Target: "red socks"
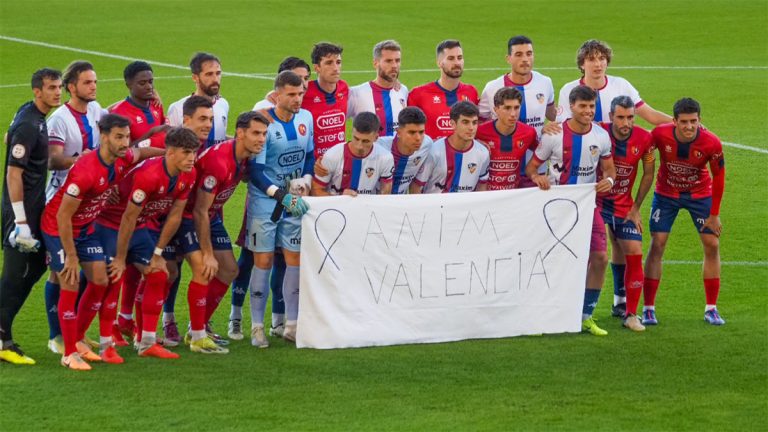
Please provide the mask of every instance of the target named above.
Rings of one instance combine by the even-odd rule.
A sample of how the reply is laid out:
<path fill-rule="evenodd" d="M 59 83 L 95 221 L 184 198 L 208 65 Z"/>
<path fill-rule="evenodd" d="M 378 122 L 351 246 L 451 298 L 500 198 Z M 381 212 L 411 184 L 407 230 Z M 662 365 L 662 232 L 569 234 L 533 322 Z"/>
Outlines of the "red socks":
<path fill-rule="evenodd" d="M 706 305 L 716 305 L 718 299 L 720 288 L 720 278 L 712 278 L 710 279 L 704 279 L 704 284 L 706 299 Z"/>
<path fill-rule="evenodd" d="M 141 280 L 141 274 L 135 266 L 129 265 L 126 269 L 124 275 L 124 282 L 122 288 L 122 295 L 120 309 L 120 313 L 127 315 L 131 315 L 133 311 L 135 299 L 137 292 L 138 286 Z"/>
<path fill-rule="evenodd" d="M 89 281 L 88 282 L 79 303 L 77 311 L 77 332 L 76 336 L 78 341 L 83 339 L 87 330 L 95 317 L 101 308 L 107 287 L 106 285 L 97 285 Z"/>
<path fill-rule="evenodd" d="M 656 279 L 645 278 L 643 288 L 644 306 L 655 306 L 655 300 L 660 280 Z"/>
<path fill-rule="evenodd" d="M 627 315 L 636 315 L 639 300 L 643 290 L 644 277 L 642 263 L 642 255 L 628 255 L 625 257 L 626 263 L 624 278 L 624 283 L 626 291 L 626 307 Z"/>
<path fill-rule="evenodd" d="M 165 272 L 160 271 L 149 274 L 145 276 L 145 282 L 142 305 L 142 324 L 141 331 L 156 332 L 158 322 L 159 318 L 165 298 L 164 294 L 167 281 L 167 276 Z"/>
<path fill-rule="evenodd" d="M 188 290 L 188 299 L 191 330 L 195 331 L 204 330 L 206 322 L 206 307 L 207 301 L 208 285 L 197 283 L 191 280 Z"/>
<path fill-rule="evenodd" d="M 207 300 L 206 305 L 205 320 L 206 324 L 211 318 L 223 298 L 229 290 L 229 286 L 216 278 L 213 278 L 208 285 Z"/>
<path fill-rule="evenodd" d="M 77 334 L 77 315 L 75 306 L 77 299 L 78 291 L 70 291 L 61 289 L 58 305 L 58 313 L 63 341 L 65 346 L 65 355 L 69 355 L 76 352 Z"/>
<path fill-rule="evenodd" d="M 112 328 L 117 316 L 117 304 L 121 286 L 120 282 L 116 283 L 110 283 L 107 287 L 101 307 L 99 311 L 99 328 L 100 336 L 104 338 L 109 338 L 112 334 Z"/>

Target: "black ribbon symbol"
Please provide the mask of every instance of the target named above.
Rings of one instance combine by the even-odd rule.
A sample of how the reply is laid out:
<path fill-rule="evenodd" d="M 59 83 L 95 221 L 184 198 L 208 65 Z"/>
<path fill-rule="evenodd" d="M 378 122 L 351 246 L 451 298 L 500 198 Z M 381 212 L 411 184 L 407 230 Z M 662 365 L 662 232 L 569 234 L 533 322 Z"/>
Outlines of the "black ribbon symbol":
<path fill-rule="evenodd" d="M 318 273 L 319 275 L 321 273 L 327 260 L 330 259 L 334 266 L 340 271 L 340 268 L 334 259 L 330 252 L 341 236 L 347 224 L 346 217 L 342 212 L 336 209 L 326 209 L 317 216 L 314 227 L 315 233 L 319 243 L 326 253 L 319 268 Z M 321 238 L 318 231 L 318 226 L 321 219 L 327 212 L 334 212 L 341 216 L 341 226 L 334 240 L 326 248 L 326 245 Z"/>
<path fill-rule="evenodd" d="M 543 208 L 543 215 L 547 226 L 550 232 L 556 241 L 543 257 L 544 260 L 553 250 L 559 244 L 569 251 L 575 258 L 578 258 L 576 254 L 563 241 L 573 230 L 577 224 L 579 219 L 579 213 L 577 203 L 571 200 L 563 198 L 559 198 L 548 201 Z M 560 237 L 555 233 L 548 216 L 547 209 L 550 205 L 559 201 L 572 204 L 575 212 L 575 219 L 571 227 Z M 565 212 L 560 213 L 565 215 Z"/>

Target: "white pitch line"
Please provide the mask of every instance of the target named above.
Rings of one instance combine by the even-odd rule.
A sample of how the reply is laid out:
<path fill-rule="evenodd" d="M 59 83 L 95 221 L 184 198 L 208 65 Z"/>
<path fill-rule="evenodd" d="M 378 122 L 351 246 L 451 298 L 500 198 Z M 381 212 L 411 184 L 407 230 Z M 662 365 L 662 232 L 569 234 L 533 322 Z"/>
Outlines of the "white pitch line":
<path fill-rule="evenodd" d="M 725 146 L 751 151 L 764 154 L 768 154 L 768 150 L 760 148 L 745 145 L 736 143 L 727 142 L 723 142 L 721 143 Z"/>
<path fill-rule="evenodd" d="M 188 66 L 174 64 L 145 59 L 126 56 L 97 51 L 89 50 L 37 41 L 30 40 L 0 35 L 0 39 L 29 45 L 40 46 L 47 48 L 56 49 L 109 58 L 129 61 L 140 60 L 145 61 L 154 66 L 158 66 L 182 70 L 189 70 Z M 251 78 L 269 80 L 273 80 L 274 78 L 265 76 L 258 74 L 246 74 L 234 72 L 223 72 L 222 74 L 228 76 Z"/>
<path fill-rule="evenodd" d="M 764 261 L 724 261 L 720 263 L 723 266 L 737 266 L 760 267 L 768 267 L 768 262 Z M 677 265 L 702 265 L 704 261 L 696 261 L 674 260 L 665 261 L 662 264 Z"/>

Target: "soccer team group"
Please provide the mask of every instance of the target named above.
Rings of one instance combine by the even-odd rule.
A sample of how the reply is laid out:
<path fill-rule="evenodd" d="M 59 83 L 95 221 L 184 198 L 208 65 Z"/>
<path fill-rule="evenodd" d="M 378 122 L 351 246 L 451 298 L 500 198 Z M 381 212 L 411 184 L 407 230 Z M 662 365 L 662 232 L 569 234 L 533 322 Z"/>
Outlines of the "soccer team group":
<path fill-rule="evenodd" d="M 661 261 L 671 228 L 680 208 L 689 212 L 704 249 L 705 322 L 724 325 L 716 307 L 720 281 L 719 237 L 722 227 L 718 215 L 724 188 L 724 162 L 721 141 L 700 124 L 700 105 L 687 97 L 675 102 L 672 116 L 653 109 L 627 80 L 606 74 L 613 52 L 606 43 L 590 39 L 578 49 L 576 63 L 583 76 L 561 87 L 557 106 L 551 78 L 534 71 L 534 45 L 528 37 L 516 36 L 507 41 L 510 72 L 486 84 L 482 93 L 461 80 L 465 61 L 459 40 L 445 40 L 436 47 L 440 78 L 409 91 L 399 80 L 402 49 L 394 39 L 377 43 L 372 51 L 376 78 L 352 88 L 341 78 L 342 47 L 318 42 L 311 51 L 311 64 L 292 56 L 281 62 L 272 92 L 236 119 L 234 137 L 226 136 L 229 104 L 220 94 L 222 67 L 217 56 L 198 52 L 189 63 L 196 90 L 164 111 L 150 65 L 140 60 L 128 64 L 123 73 L 129 96 L 104 110 L 96 101 L 97 77 L 91 62 L 75 60 L 62 73 L 45 67 L 32 74 L 33 101 L 21 105 L 8 131 L 2 209 L 4 259 L 0 289 L 0 359 L 14 364 L 35 364 L 12 338 L 12 322 L 34 285 L 50 266 L 44 294 L 50 330 L 49 350 L 62 355 L 61 365 L 76 370 L 90 370 L 90 362 L 124 363 L 115 346 L 133 345 L 140 357 L 179 358 L 170 348 L 185 342 L 192 352 L 225 354 L 230 340 L 242 340 L 242 308 L 249 291 L 252 346 L 269 347 L 268 335 L 295 342 L 299 309 L 300 220 L 308 208 L 303 196 L 466 192 L 595 183 L 597 195 L 583 308 L 583 330 L 599 337 L 607 334 L 592 318 L 610 260 L 614 280 L 613 313 L 633 332 L 658 323 L 654 305 L 662 269 Z M 243 251 L 237 260 L 223 221 L 223 207 L 241 182 L 247 183 L 246 209 L 238 242 Z M 189 326 L 182 339 L 173 313 L 183 262 L 192 270 L 188 288 Z M 642 263 L 641 205 L 654 182 L 656 157 L 660 160 L 649 223 L 651 242 L 647 259 Z M 214 332 L 209 321 L 231 286 L 232 300 L 227 339 Z M 270 290 L 272 294 L 272 326 L 265 331 L 265 312 Z M 99 341 L 86 338 L 86 331 L 98 315 Z M 636 115 L 656 126 L 651 132 L 634 125 Z M 345 136 L 347 119 L 353 119 L 352 137 Z M 636 193 L 632 195 L 640 164 L 643 170 Z M 163 336 L 155 334 L 162 315 Z M 63 89 L 70 100 L 60 105 Z M 639 296 L 645 303 L 638 315 Z M 608 258 L 607 239 L 613 244 Z"/>

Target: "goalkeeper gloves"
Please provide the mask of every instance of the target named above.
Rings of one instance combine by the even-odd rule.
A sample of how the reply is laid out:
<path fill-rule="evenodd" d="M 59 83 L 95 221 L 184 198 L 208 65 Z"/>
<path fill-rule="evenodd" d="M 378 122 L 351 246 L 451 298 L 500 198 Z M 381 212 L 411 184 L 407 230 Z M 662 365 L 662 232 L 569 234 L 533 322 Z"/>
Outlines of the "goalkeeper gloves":
<path fill-rule="evenodd" d="M 14 229 L 9 236 L 9 242 L 12 247 L 16 248 L 23 253 L 32 253 L 37 252 L 40 246 L 40 241 L 34 238 L 28 224 L 24 223 L 20 224 L 16 224 Z"/>

